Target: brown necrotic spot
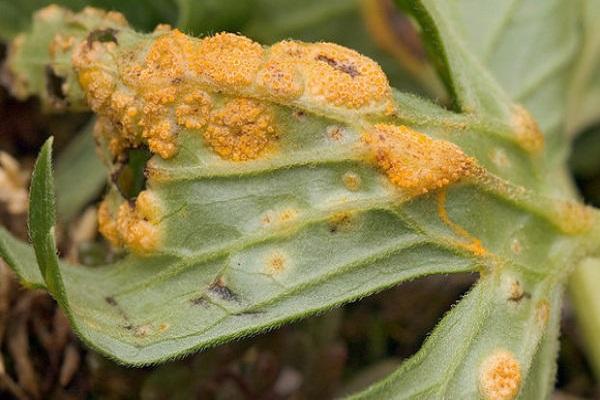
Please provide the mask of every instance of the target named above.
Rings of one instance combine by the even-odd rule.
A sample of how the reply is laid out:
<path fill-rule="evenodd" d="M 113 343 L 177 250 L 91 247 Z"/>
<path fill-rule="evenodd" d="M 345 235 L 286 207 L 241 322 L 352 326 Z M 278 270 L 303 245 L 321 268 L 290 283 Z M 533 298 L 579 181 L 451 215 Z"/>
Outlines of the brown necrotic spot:
<path fill-rule="evenodd" d="M 117 306 L 118 304 L 115 298 L 111 296 L 107 296 L 106 298 L 105 296 L 105 302 L 110 305 L 113 306 Z"/>
<path fill-rule="evenodd" d="M 328 221 L 329 231 L 331 233 L 345 232 L 350 230 L 352 227 L 352 222 L 353 217 L 351 213 L 347 212 L 338 212 L 340 213 L 333 214 Z"/>
<path fill-rule="evenodd" d="M 197 306 L 207 306 L 208 304 L 208 302 L 206 298 L 205 298 L 204 295 L 197 297 L 191 299 L 190 302 L 192 305 Z"/>
<path fill-rule="evenodd" d="M 528 299 L 531 298 L 531 294 L 525 291 L 520 281 L 515 279 L 509 283 L 508 292 L 508 297 L 509 301 L 515 302 L 517 303 L 524 299 Z"/>
<path fill-rule="evenodd" d="M 229 287 L 227 287 L 223 278 L 219 276 L 209 287 L 209 291 L 225 301 L 238 301 L 238 295 L 232 291 Z"/>
<path fill-rule="evenodd" d="M 339 62 L 332 58 L 328 56 L 323 54 L 319 54 L 315 59 L 326 63 L 336 70 L 340 71 L 349 75 L 353 78 L 360 75 L 360 72 L 356 68 L 351 62 Z"/>

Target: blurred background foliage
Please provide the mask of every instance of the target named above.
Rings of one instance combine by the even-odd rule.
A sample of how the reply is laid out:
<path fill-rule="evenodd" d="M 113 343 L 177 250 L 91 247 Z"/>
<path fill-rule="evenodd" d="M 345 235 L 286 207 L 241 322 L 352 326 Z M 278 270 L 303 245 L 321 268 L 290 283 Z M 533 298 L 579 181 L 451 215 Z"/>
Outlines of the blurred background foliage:
<path fill-rule="evenodd" d="M 265 334 L 229 344 L 160 366 L 137 369 L 123 368 L 82 347 L 70 330 L 65 317 L 46 294 L 20 287 L 7 267 L 0 262 L 0 398 L 39 399 L 327 399 L 362 389 L 392 371 L 402 360 L 415 352 L 438 320 L 476 279 L 468 274 L 445 277 L 434 276 L 407 283 L 361 301 Z M 376 60 L 384 68 L 394 88 L 423 96 L 443 104 L 447 101 L 444 90 L 428 62 L 415 27 L 389 0 L 89 0 L 0 0 L 0 39 L 3 58 L 8 41 L 28 26 L 32 12 L 53 2 L 77 10 L 89 5 L 122 12 L 138 30 L 150 31 L 159 23 L 171 24 L 185 32 L 200 36 L 222 31 L 240 32 L 266 45 L 284 39 L 334 42 L 354 49 Z M 57 157 L 55 173 L 61 222 L 58 233 L 61 254 L 73 261 L 92 266 L 114 258 L 105 242 L 96 233 L 94 205 L 107 179 L 97 159 L 87 114 L 43 115 L 34 99 L 20 103 L 0 88 L 0 223 L 20 238 L 26 239 L 25 209 L 9 205 L 25 193 L 34 157 L 47 136 L 54 134 Z M 567 304 L 562 328 L 563 334 L 556 399 L 599 398 L 570 309 Z M 586 201 L 600 207 L 600 126 L 587 128 L 575 141 L 570 165 Z"/>

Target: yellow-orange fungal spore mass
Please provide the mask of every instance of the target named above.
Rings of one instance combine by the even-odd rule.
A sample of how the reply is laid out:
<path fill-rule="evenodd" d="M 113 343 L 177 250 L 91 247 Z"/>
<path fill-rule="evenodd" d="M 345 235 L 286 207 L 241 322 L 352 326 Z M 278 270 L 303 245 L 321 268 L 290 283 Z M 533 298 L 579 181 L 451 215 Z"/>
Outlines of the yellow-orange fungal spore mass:
<path fill-rule="evenodd" d="M 541 327 L 545 326 L 548 321 L 550 314 L 550 305 L 547 300 L 540 300 L 536 305 L 536 315 L 537 321 Z"/>
<path fill-rule="evenodd" d="M 116 221 L 111 214 L 108 203 L 105 199 L 100 204 L 98 211 L 98 228 L 100 232 L 109 242 L 112 246 L 118 247 L 122 245 L 121 239 L 118 230 Z"/>
<path fill-rule="evenodd" d="M 160 233 L 157 225 L 162 214 L 158 201 L 153 193 L 147 191 L 143 191 L 138 195 L 134 207 L 127 202 L 123 202 L 114 213 L 112 213 L 106 200 L 101 203 L 98 212 L 98 216 L 99 230 L 106 239 L 115 247 L 125 246 L 131 250 L 138 254 L 147 254 L 154 251 L 160 243 Z"/>
<path fill-rule="evenodd" d="M 328 221 L 329 229 L 330 233 L 345 232 L 350 231 L 353 225 L 353 215 L 349 212 L 339 212 L 334 214 L 330 217 Z"/>
<path fill-rule="evenodd" d="M 159 239 L 159 233 L 157 227 L 139 216 L 134 208 L 125 201 L 119 208 L 117 216 L 117 226 L 119 234 L 123 242 L 129 249 L 138 254 L 146 254 L 155 250 L 158 245 Z"/>
<path fill-rule="evenodd" d="M 368 147 L 377 166 L 384 171 L 393 184 L 415 195 L 426 193 L 433 190 L 445 187 L 477 172 L 478 168 L 475 160 L 464 154 L 458 146 L 443 140 L 438 140 L 404 126 L 398 126 L 383 124 L 379 124 L 364 134 L 363 140 Z"/>
<path fill-rule="evenodd" d="M 357 191 L 359 190 L 361 186 L 362 180 L 360 176 L 354 172 L 350 171 L 348 171 L 342 176 L 342 180 L 344 185 L 348 190 L 353 191 Z"/>
<path fill-rule="evenodd" d="M 516 398 L 520 389 L 521 383 L 521 372 L 519 362 L 511 352 L 504 350 L 497 350 L 486 358 L 480 367 L 479 380 L 479 389 L 481 394 L 485 400 L 512 400 Z"/>
<path fill-rule="evenodd" d="M 201 129 L 207 124 L 209 115 L 212 107 L 212 102 L 210 96 L 206 93 L 201 91 L 197 91 L 184 96 L 181 104 L 176 107 L 175 111 L 177 122 L 180 125 L 188 129 Z"/>
<path fill-rule="evenodd" d="M 584 205 L 573 201 L 566 201 L 564 202 L 559 202 L 554 205 L 558 218 L 561 230 L 566 233 L 574 235 L 584 233 L 591 229 L 595 221 L 593 208 Z"/>
<path fill-rule="evenodd" d="M 287 257 L 283 253 L 279 252 L 275 252 L 268 256 L 266 262 L 267 272 L 270 274 L 276 274 L 280 273 L 284 271 L 287 265 Z"/>
<path fill-rule="evenodd" d="M 186 37 L 187 41 L 182 40 L 182 50 L 187 63 L 194 72 L 219 89 L 231 89 L 235 90 L 249 85 L 253 82 L 264 59 L 264 51 L 261 45 L 243 36 L 227 33 L 220 33 L 196 42 Z"/>
<path fill-rule="evenodd" d="M 241 98 L 231 100 L 222 107 L 211 114 L 209 124 L 203 134 L 206 141 L 218 155 L 225 159 L 236 161 L 243 161 L 255 159 L 264 153 L 277 139 L 275 132 L 275 119 L 271 110 L 267 105 L 250 99 Z"/>

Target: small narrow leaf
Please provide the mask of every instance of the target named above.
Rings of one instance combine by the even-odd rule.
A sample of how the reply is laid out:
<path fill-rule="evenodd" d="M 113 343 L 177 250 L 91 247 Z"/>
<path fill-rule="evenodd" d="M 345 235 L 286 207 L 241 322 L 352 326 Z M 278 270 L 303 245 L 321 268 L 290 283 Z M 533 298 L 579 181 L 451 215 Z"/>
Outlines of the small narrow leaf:
<path fill-rule="evenodd" d="M 30 191 L 30 202 L 28 224 L 30 237 L 33 244 L 39 269 L 48 289 L 59 302 L 65 307 L 64 290 L 60 276 L 56 245 L 54 236 L 55 212 L 54 180 L 52 172 L 52 146 L 53 138 L 51 137 L 46 142 L 42 148 L 35 165 L 32 175 Z"/>

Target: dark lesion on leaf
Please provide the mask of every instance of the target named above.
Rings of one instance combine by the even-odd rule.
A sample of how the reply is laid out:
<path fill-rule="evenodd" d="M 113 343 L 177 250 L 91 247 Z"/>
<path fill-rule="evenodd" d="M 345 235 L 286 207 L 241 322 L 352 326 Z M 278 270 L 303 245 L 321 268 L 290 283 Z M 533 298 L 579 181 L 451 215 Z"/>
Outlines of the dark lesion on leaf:
<path fill-rule="evenodd" d="M 89 48 L 91 48 L 94 42 L 98 42 L 105 43 L 110 42 L 114 43 L 118 45 L 118 41 L 116 35 L 119 31 L 115 29 L 111 28 L 104 29 L 98 29 L 93 31 L 88 34 L 86 41 Z"/>
<path fill-rule="evenodd" d="M 195 306 L 201 306 L 206 307 L 209 303 L 208 299 L 203 295 L 201 295 L 201 296 L 190 299 L 190 303 Z"/>
<path fill-rule="evenodd" d="M 239 301 L 239 296 L 235 293 L 228 287 L 226 285 L 222 277 L 218 277 L 209 287 L 209 291 L 220 298 L 226 301 Z"/>
<path fill-rule="evenodd" d="M 105 299 L 106 303 L 112 306 L 118 306 L 118 303 L 114 297 L 110 296 L 106 296 Z"/>
<path fill-rule="evenodd" d="M 531 298 L 531 294 L 528 292 L 523 292 L 519 294 L 514 296 L 510 296 L 509 301 L 511 301 L 517 303 L 521 302 L 524 299 L 529 299 Z"/>
<path fill-rule="evenodd" d="M 531 299 L 531 294 L 523 289 L 523 286 L 519 280 L 514 280 L 511 284 L 509 292 L 508 300 L 512 302 L 518 303 L 525 299 Z"/>
<path fill-rule="evenodd" d="M 335 69 L 341 72 L 345 73 L 349 75 L 353 78 L 360 75 L 360 73 L 352 63 L 346 62 L 340 62 L 328 56 L 320 54 L 315 58 L 318 61 L 324 62 L 326 63 Z"/>
<path fill-rule="evenodd" d="M 125 324 L 120 326 L 126 330 L 132 330 L 136 327 L 130 322 L 130 320 L 127 314 L 122 308 L 114 296 L 106 296 L 104 299 L 105 302 L 112 307 L 114 307 L 119 315 L 122 317 L 125 322 Z"/>
<path fill-rule="evenodd" d="M 238 316 L 256 316 L 267 313 L 265 312 L 267 311 L 256 309 L 249 309 L 234 313 L 233 315 Z"/>

